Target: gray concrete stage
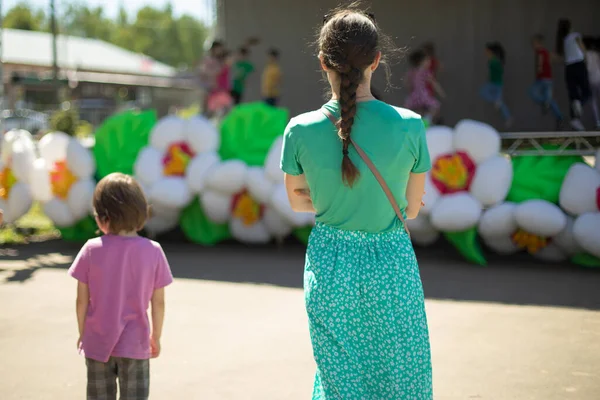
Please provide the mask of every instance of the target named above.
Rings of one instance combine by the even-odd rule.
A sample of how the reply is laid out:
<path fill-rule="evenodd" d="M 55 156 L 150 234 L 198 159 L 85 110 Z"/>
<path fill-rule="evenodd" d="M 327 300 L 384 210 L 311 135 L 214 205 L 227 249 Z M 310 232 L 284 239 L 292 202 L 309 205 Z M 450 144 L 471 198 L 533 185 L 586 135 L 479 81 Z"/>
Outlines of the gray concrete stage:
<path fill-rule="evenodd" d="M 494 258 L 487 269 L 464 264 L 453 251 L 443 247 L 418 250 L 426 294 L 433 352 L 435 399 L 598 400 L 600 396 L 600 271 L 536 264 L 525 258 Z M 252 248 L 231 244 L 208 248 L 184 244 L 166 244 L 165 249 L 177 279 L 167 292 L 167 313 L 162 357 L 152 362 L 152 399 L 203 400 L 249 399 L 298 400 L 310 399 L 314 368 L 303 306 L 302 282 L 303 250 L 301 246 Z M 65 272 L 78 247 L 60 242 L 49 242 L 0 251 L 0 399 L 84 399 L 85 371 L 83 360 L 76 354 L 75 283 Z"/>

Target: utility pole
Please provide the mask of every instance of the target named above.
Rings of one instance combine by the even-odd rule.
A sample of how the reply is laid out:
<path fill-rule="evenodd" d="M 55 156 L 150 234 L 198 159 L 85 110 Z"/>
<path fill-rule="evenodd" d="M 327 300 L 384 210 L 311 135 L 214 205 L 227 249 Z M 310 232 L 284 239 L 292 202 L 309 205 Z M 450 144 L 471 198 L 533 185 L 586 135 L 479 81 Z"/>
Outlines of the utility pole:
<path fill-rule="evenodd" d="M 57 28 L 56 19 L 55 0 L 50 0 L 50 17 L 52 40 L 52 52 L 53 82 L 58 93 L 58 75 L 59 69 L 58 71 L 57 48 Z"/>

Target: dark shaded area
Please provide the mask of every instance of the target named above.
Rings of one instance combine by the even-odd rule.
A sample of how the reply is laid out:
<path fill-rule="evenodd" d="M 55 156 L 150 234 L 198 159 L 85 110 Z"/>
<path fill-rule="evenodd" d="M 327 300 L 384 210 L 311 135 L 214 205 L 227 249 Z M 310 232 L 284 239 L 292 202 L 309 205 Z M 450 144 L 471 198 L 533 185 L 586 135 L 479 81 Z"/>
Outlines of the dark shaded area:
<path fill-rule="evenodd" d="M 465 263 L 451 246 L 442 241 L 434 246 L 416 249 L 421 269 L 426 298 L 500 303 L 522 305 L 559 306 L 600 310 L 600 271 L 578 267 L 570 264 L 549 264 L 538 261 L 525 254 L 507 257 L 488 253 L 489 267 L 480 267 Z M 293 288 L 302 288 L 305 246 L 293 241 L 289 241 L 281 245 L 251 246 L 233 242 L 226 242 L 214 247 L 204 247 L 188 243 L 162 242 L 175 278 L 275 285 Z M 0 265 L 3 260 L 26 260 L 53 253 L 75 257 L 81 245 L 57 240 L 16 247 L 0 252 Z M 40 268 L 68 268 L 69 264 L 47 265 L 42 265 L 14 271 L 13 275 L 5 279 L 4 283 L 26 281 Z"/>

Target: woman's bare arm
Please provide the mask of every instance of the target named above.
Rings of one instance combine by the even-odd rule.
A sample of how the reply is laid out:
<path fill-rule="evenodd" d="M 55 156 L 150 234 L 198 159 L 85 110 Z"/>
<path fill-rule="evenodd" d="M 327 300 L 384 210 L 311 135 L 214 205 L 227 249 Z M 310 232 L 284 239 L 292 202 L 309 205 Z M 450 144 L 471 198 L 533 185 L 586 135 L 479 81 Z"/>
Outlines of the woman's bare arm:
<path fill-rule="evenodd" d="M 289 201 L 292 209 L 297 212 L 315 212 L 307 182 L 304 174 L 295 176 L 295 175 L 284 174 L 284 181 Z"/>
<path fill-rule="evenodd" d="M 419 212 L 422 205 L 422 200 L 424 192 L 425 186 L 426 173 L 411 173 L 408 181 L 406 193 L 406 197 L 408 204 L 405 211 L 407 219 L 413 219 L 417 217 Z"/>

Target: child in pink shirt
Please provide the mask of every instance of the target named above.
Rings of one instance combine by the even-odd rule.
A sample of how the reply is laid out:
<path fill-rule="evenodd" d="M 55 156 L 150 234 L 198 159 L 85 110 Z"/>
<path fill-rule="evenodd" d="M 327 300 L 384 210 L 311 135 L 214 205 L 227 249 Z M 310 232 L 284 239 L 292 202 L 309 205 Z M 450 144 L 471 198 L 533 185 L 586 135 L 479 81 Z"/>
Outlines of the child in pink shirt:
<path fill-rule="evenodd" d="M 159 244 L 137 235 L 137 231 L 142 229 L 148 217 L 148 206 L 140 185 L 130 176 L 118 173 L 107 175 L 99 182 L 94 192 L 93 205 L 98 226 L 105 235 L 88 241 L 81 250 L 69 270 L 69 274 L 78 280 L 76 309 L 79 331 L 78 349 L 84 353 L 87 366 L 87 399 L 116 399 L 118 378 L 120 399 L 147 399 L 149 395 L 149 359 L 160 355 L 160 341 L 165 311 L 164 288 L 172 282 L 172 276 L 165 254 Z M 152 324 L 151 330 L 147 313 L 150 303 Z"/>

